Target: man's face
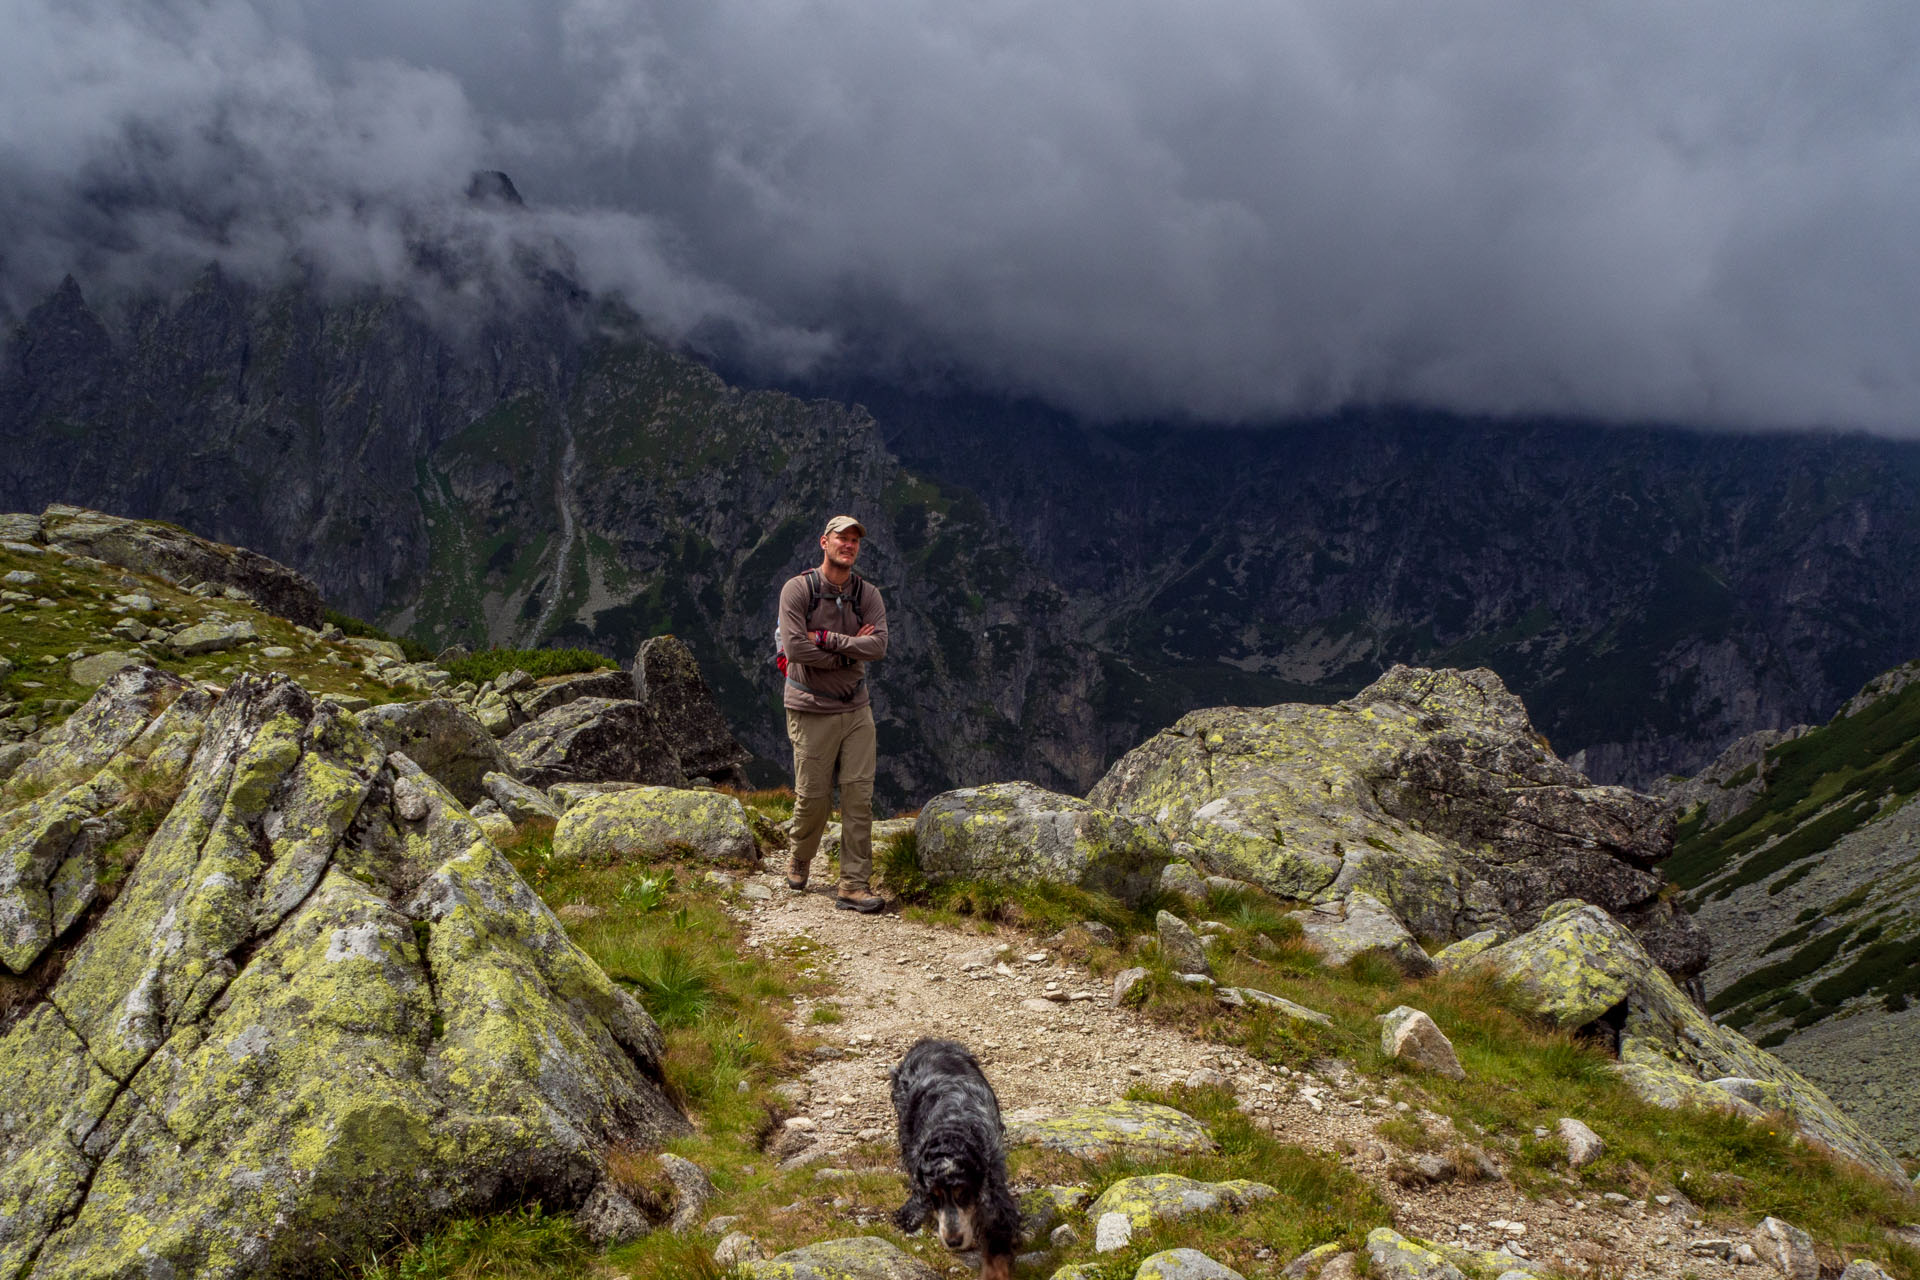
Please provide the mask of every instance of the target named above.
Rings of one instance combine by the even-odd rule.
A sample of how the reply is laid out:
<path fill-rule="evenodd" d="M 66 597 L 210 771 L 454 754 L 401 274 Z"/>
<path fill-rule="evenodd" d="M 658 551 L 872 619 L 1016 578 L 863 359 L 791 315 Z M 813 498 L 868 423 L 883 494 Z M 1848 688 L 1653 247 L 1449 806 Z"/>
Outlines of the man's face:
<path fill-rule="evenodd" d="M 852 569 L 859 555 L 862 538 L 860 532 L 850 529 L 845 529 L 821 536 L 821 542 L 829 562 L 839 567 Z"/>

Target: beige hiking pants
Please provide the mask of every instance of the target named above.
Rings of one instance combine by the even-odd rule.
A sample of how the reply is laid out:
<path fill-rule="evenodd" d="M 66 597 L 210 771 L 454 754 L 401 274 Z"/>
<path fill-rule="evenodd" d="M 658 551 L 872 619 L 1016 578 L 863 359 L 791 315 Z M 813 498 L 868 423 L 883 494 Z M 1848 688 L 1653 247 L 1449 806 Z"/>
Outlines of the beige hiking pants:
<path fill-rule="evenodd" d="M 876 729 L 870 706 L 846 712 L 816 713 L 787 710 L 788 735 L 793 746 L 796 799 L 791 830 L 793 845 L 790 867 L 793 874 L 804 876 L 818 849 L 831 806 L 831 790 L 836 764 L 839 772 L 842 826 L 838 893 L 842 896 L 869 896 L 873 871 L 871 842 L 872 790 L 876 766 Z"/>

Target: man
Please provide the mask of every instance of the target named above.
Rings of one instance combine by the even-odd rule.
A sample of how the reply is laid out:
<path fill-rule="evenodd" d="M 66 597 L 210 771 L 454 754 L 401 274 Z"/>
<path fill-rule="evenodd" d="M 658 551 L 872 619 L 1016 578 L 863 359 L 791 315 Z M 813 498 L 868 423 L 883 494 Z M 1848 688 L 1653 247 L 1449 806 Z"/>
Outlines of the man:
<path fill-rule="evenodd" d="M 819 567 L 789 579 L 779 598 L 779 632 L 787 662 L 784 698 L 789 738 L 793 746 L 796 800 L 791 831 L 793 845 L 786 884 L 803 891 L 830 810 L 833 775 L 838 766 L 841 797 L 842 833 L 836 907 L 870 914 L 881 910 L 884 902 L 872 893 L 871 800 L 876 763 L 876 735 L 866 676 L 866 663 L 886 657 L 888 637 L 884 602 L 878 590 L 854 572 L 865 529 L 852 515 L 831 517 L 820 539 L 823 557 Z"/>

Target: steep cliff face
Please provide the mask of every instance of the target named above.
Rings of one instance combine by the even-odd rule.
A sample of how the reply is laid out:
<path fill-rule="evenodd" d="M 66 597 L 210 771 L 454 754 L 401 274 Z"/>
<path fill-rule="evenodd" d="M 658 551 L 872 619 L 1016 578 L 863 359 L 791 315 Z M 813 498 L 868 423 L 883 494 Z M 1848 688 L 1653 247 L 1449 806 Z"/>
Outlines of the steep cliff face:
<path fill-rule="evenodd" d="M 260 292 L 210 270 L 177 296 L 118 302 L 105 320 L 69 282 L 25 319 L 0 360 L 0 506 L 36 510 L 55 500 L 172 521 L 296 566 L 340 607 L 435 643 L 584 643 L 623 661 L 644 636 L 670 630 L 695 642 L 726 712 L 771 771 L 786 756 L 767 655 L 777 582 L 812 559 L 825 514 L 855 510 L 872 529 L 863 569 L 886 590 L 896 618 L 896 652 L 876 673 L 889 789 L 904 800 L 956 783 L 1020 776 L 1082 792 L 1121 751 L 1197 706 L 1332 700 L 1355 692 L 1393 662 L 1490 667 L 1526 698 L 1554 747 L 1595 780 L 1639 782 L 1700 765 L 1735 735 L 1824 717 L 1870 673 L 1920 651 L 1920 583 L 1903 569 L 1920 557 L 1920 449 L 1858 439 L 1710 437 L 1553 424 L 1507 427 L 1387 415 L 1267 431 L 1086 430 L 1008 409 L 875 397 L 879 419 L 850 404 L 741 389 L 649 340 L 632 318 L 577 294 L 562 279 L 531 275 L 513 302 L 481 298 L 468 317 L 431 316 L 393 295 L 326 296 L 307 284 Z"/>
<path fill-rule="evenodd" d="M 14 446 L 0 469 L 0 492 L 26 506 L 50 494 L 166 520 L 260 549 L 310 572 L 330 600 L 433 644 L 581 644 L 624 659 L 649 635 L 674 631 L 703 653 L 725 713 L 766 761 L 786 755 L 771 650 L 773 604 L 782 580 L 818 559 L 818 532 L 828 513 L 856 511 L 870 528 L 861 570 L 887 594 L 895 641 L 875 674 L 886 789 L 896 798 L 927 794 L 954 778 L 1029 776 L 1082 789 L 1096 779 L 1112 748 L 1091 714 L 1104 673 L 1064 609 L 1065 600 L 968 494 L 925 483 L 900 467 L 864 411 L 731 387 L 710 371 L 647 340 L 630 320 L 555 294 L 522 314 L 513 329 L 454 337 L 398 300 L 366 297 L 325 305 L 301 288 L 260 294 L 210 271 L 172 308 L 135 308 L 121 333 L 109 334 L 74 286 L 63 287 L 16 332 L 0 383 L 0 439 Z"/>
<path fill-rule="evenodd" d="M 1391 663 L 1491 667 L 1526 698 L 1540 728 L 1593 779 L 1645 785 L 1670 772 L 1694 772 L 1737 735 L 1825 718 L 1872 674 L 1920 652 L 1920 584 L 1908 569 L 1920 552 L 1920 448 L 1856 436 L 1738 436 L 1546 423 L 1486 424 L 1408 412 L 1376 412 L 1267 431 L 1085 429 L 1016 405 L 900 398 L 867 392 L 908 466 L 979 492 L 1128 665 L 1206 699 L 1265 702 L 1353 693 Z M 1020 439 L 1020 466 L 1006 466 L 1002 441 Z"/>
<path fill-rule="evenodd" d="M 1920 790 L 1920 663 L 1909 663 L 1870 682 L 1831 722 L 1765 748 L 1758 759 L 1712 784 L 1698 781 L 1683 792 L 1692 803 L 1668 871 L 1685 888 L 1696 921 L 1714 940 L 1712 962 L 1705 975 L 1710 1009 L 1822 1085 L 1905 1155 L 1920 1153 L 1920 1102 L 1890 1064 L 1911 1062 L 1920 1050 L 1920 815 L 1913 799 Z"/>

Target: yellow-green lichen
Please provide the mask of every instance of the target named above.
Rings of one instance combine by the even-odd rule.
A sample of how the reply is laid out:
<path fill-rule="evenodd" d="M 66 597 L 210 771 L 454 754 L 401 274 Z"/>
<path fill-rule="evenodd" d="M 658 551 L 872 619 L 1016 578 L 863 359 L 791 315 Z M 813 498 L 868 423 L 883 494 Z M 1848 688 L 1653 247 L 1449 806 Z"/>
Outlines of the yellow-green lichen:
<path fill-rule="evenodd" d="M 1036 1145 L 1089 1159 L 1110 1154 L 1158 1154 L 1208 1152 L 1216 1148 L 1212 1135 L 1202 1122 L 1176 1109 L 1159 1104 L 1130 1101 L 1119 1101 L 1078 1109 L 1063 1116 L 1018 1122 L 1008 1127 L 1008 1142 L 1017 1145 Z"/>
<path fill-rule="evenodd" d="M 1106 1189 L 1088 1210 L 1089 1218 L 1096 1221 L 1107 1213 L 1123 1213 L 1137 1233 L 1146 1230 L 1158 1221 L 1169 1221 L 1197 1214 L 1225 1210 L 1237 1210 L 1277 1194 L 1272 1186 L 1242 1179 L 1213 1184 L 1165 1172 L 1122 1179 Z"/>

